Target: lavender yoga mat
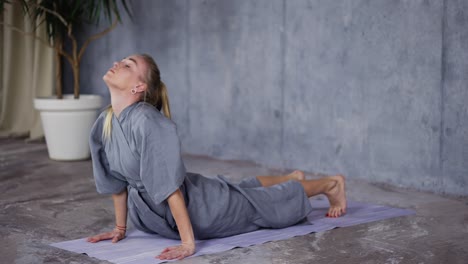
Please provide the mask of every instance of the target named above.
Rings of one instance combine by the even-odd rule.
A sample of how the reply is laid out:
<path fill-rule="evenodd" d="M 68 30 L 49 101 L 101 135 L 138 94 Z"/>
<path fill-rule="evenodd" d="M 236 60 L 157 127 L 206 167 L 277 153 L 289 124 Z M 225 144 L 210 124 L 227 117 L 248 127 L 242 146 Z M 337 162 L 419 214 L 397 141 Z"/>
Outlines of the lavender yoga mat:
<path fill-rule="evenodd" d="M 344 227 L 386 219 L 401 216 L 415 214 L 412 210 L 396 208 L 385 206 L 355 202 L 348 202 L 347 214 L 338 218 L 328 218 L 324 217 L 327 211 L 329 204 L 327 200 L 323 200 L 311 199 L 311 204 L 314 209 L 311 214 L 307 216 L 307 223 L 305 223 L 281 229 L 263 229 L 252 232 L 224 238 L 213 239 L 196 241 L 197 253 L 193 256 L 197 256 L 225 251 L 237 247 L 246 247 L 271 241 L 275 241 L 316 232 L 324 231 L 339 227 Z M 78 253 L 83 253 L 101 260 L 106 260 L 113 263 L 140 264 L 153 263 L 160 263 L 165 261 L 153 258 L 157 255 L 167 246 L 177 245 L 181 242 L 177 240 L 166 239 L 158 235 L 144 233 L 138 230 L 128 231 L 127 237 L 117 243 L 113 244 L 109 241 L 103 241 L 95 244 L 87 242 L 85 238 L 51 244 L 51 246 Z"/>

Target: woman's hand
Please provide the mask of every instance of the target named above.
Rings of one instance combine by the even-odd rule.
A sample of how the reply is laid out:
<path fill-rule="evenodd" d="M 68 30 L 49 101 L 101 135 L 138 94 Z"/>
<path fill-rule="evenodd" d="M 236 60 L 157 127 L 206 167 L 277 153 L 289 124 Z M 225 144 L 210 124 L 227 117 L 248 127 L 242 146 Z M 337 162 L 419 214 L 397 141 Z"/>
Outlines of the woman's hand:
<path fill-rule="evenodd" d="M 115 243 L 125 238 L 125 230 L 118 230 L 117 228 L 113 230 L 114 231 L 98 234 L 100 235 L 93 236 L 88 238 L 87 241 L 93 243 L 99 242 L 99 241 L 112 239 L 112 243 Z"/>
<path fill-rule="evenodd" d="M 193 255 L 195 252 L 195 244 L 193 243 L 182 243 L 181 245 L 177 246 L 169 247 L 163 250 L 160 255 L 156 256 L 156 258 L 158 258 L 162 260 L 167 260 L 176 259 L 180 260 L 186 257 Z"/>

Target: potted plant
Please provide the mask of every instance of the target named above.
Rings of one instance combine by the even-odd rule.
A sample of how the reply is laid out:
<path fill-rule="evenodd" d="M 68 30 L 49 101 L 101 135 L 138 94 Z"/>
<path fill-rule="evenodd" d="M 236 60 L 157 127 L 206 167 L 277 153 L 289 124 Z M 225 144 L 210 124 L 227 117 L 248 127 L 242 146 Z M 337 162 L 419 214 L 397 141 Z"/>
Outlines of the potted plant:
<path fill-rule="evenodd" d="M 35 25 L 45 23 L 48 39 L 40 39 L 56 51 L 56 98 L 35 98 L 34 103 L 35 108 L 40 111 L 50 159 L 59 160 L 79 160 L 89 158 L 88 138 L 91 127 L 96 118 L 97 110 L 102 107 L 102 98 L 97 95 L 80 95 L 80 63 L 87 46 L 93 41 L 111 32 L 121 20 L 118 0 L 88 0 L 84 1 L 76 0 L 0 0 L 0 10 L 3 10 L 4 4 L 16 3 L 22 5 L 25 15 L 29 16 Z M 78 29 L 87 24 L 98 25 L 103 15 L 109 24 L 104 30 L 88 37 L 79 48 L 76 34 Z M 62 82 L 62 57 L 71 64 L 73 75 L 73 95 L 63 95 Z M 120 0 L 122 8 L 130 15 L 126 0 Z M 70 51 L 66 51 L 64 43 L 68 39 L 70 46 Z M 33 32 L 22 32 L 28 34 Z M 21 31 L 13 28 L 13 30 Z"/>

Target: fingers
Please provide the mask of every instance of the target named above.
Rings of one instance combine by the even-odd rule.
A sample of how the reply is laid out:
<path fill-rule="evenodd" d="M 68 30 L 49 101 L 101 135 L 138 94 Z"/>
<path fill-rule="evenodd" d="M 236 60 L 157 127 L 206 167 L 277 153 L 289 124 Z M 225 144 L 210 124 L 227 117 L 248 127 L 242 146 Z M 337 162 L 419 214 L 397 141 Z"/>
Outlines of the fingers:
<path fill-rule="evenodd" d="M 88 238 L 87 241 L 93 243 L 100 242 L 98 241 L 112 239 L 114 236 L 115 235 L 111 232 L 106 232 L 108 233 L 104 233 L 94 236 Z"/>
<path fill-rule="evenodd" d="M 180 260 L 184 258 L 193 254 L 194 253 L 193 250 L 190 250 L 182 246 L 178 246 L 176 247 L 169 247 L 163 250 L 160 255 L 156 256 L 156 258 L 158 258 L 162 260 L 169 260 L 176 259 Z"/>
<path fill-rule="evenodd" d="M 169 248 L 165 248 L 160 254 L 160 255 L 157 256 L 157 258 L 162 259 L 173 259 L 171 258 L 174 253 L 174 251 L 176 247 L 167 247 Z"/>
<path fill-rule="evenodd" d="M 158 256 L 159 259 L 164 260 L 182 259 L 186 256 L 180 252 L 176 251 L 169 251 L 167 252 L 162 254 Z"/>
<path fill-rule="evenodd" d="M 167 253 L 163 253 L 156 257 L 159 258 L 161 260 L 170 260 L 174 258 L 173 255 L 173 253 L 171 252 L 165 252 Z"/>
<path fill-rule="evenodd" d="M 171 248 L 174 248 L 172 247 L 167 247 L 169 248 L 165 248 L 161 253 L 161 254 L 167 252 L 171 250 Z"/>
<path fill-rule="evenodd" d="M 87 241 L 93 243 L 95 243 L 101 240 L 99 235 L 95 235 L 97 236 L 89 237 Z"/>

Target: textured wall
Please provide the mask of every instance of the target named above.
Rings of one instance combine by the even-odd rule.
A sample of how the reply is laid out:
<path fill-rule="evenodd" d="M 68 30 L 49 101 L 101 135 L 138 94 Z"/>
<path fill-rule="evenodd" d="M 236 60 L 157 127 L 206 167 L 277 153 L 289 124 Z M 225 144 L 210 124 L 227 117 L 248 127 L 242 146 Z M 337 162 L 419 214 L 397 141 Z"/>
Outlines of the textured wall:
<path fill-rule="evenodd" d="M 174 116 L 185 151 L 227 159 L 247 159 L 271 166 L 293 168 L 325 173 L 343 173 L 349 176 L 439 192 L 468 195 L 468 2 L 463 0 L 365 1 L 287 0 L 209 0 L 160 1 L 132 1 L 135 16 L 133 22 L 127 20 L 107 37 L 92 44 L 84 57 L 82 74 L 82 91 L 109 95 L 101 77 L 114 61 L 134 52 L 148 52 L 156 58 L 168 87 Z"/>
<path fill-rule="evenodd" d="M 442 118 L 441 117 L 442 136 L 440 139 L 440 164 L 442 171 L 440 176 L 441 180 L 441 189 L 448 192 L 468 194 L 468 1 L 464 0 L 447 0 L 445 8 L 446 15 L 444 20 L 443 45 L 443 68 L 442 70 L 443 78 L 440 90 L 443 104 L 441 108 Z"/>

